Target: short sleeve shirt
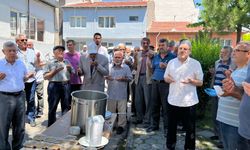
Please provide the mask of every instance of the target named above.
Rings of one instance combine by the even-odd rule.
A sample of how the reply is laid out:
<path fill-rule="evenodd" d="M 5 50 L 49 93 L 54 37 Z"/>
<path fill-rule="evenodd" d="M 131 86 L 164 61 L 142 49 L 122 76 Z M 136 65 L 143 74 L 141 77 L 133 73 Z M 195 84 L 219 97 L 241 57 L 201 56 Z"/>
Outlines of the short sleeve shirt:
<path fill-rule="evenodd" d="M 51 62 L 52 63 L 47 64 L 45 68 L 44 74 L 46 74 L 46 73 L 51 71 L 57 68 L 63 67 L 65 68 L 56 74 L 50 79 L 48 80 L 50 81 L 61 82 L 65 81 L 69 81 L 70 79 L 70 73 L 67 69 L 66 65 L 70 64 L 71 65 L 69 61 L 67 60 L 66 59 L 61 62 L 55 59 Z"/>
<path fill-rule="evenodd" d="M 5 58 L 1 59 L 0 60 L 0 72 L 6 74 L 6 77 L 2 80 L 0 80 L 0 91 L 5 92 L 18 92 L 24 90 L 24 78 L 27 73 L 27 70 L 25 65 L 21 60 L 17 59 L 14 64 L 11 64 L 7 62 Z"/>
<path fill-rule="evenodd" d="M 196 86 L 195 86 L 191 84 L 187 84 L 181 83 L 189 78 L 191 78 L 201 80 L 203 80 L 203 72 L 200 63 L 196 60 L 192 58 L 188 57 L 186 61 L 182 63 L 180 62 L 178 58 L 176 58 L 170 61 L 167 66 L 164 76 L 164 79 L 168 75 L 172 76 L 176 82 L 170 83 L 169 90 L 168 100 L 169 104 L 176 106 L 183 107 L 187 107 L 192 106 L 198 103 L 199 102 L 197 94 Z"/>

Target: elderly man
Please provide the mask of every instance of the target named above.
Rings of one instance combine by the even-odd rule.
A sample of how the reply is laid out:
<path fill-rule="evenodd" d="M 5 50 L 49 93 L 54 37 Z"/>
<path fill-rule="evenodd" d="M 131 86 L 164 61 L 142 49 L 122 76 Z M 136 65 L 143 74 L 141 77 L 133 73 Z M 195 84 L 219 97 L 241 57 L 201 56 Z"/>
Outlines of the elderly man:
<path fill-rule="evenodd" d="M 114 52 L 114 57 L 113 62 L 110 66 L 110 71 L 109 76 L 105 77 L 108 81 L 108 90 L 107 92 L 109 96 L 108 103 L 108 110 L 114 113 L 116 113 L 116 109 L 118 112 L 118 127 L 116 131 L 117 134 L 121 134 L 124 130 L 125 129 L 127 120 L 126 119 L 127 97 L 127 83 L 132 80 L 132 75 L 130 69 L 126 64 L 122 64 L 123 58 L 123 52 L 121 51 L 118 51 Z"/>
<path fill-rule="evenodd" d="M 249 115 L 250 111 L 250 92 L 249 94 L 250 86 L 250 64 L 248 61 L 248 67 L 245 82 L 242 83 L 243 88 L 236 86 L 238 85 L 234 82 L 233 78 L 228 75 L 227 74 L 227 78 L 222 81 L 223 85 L 223 91 L 227 94 L 237 98 L 237 99 L 241 99 L 241 101 L 239 109 L 239 124 L 238 131 L 239 135 L 238 142 L 238 150 L 246 150 L 250 149 L 250 127 L 249 129 L 250 120 Z M 242 53 L 237 55 L 245 54 L 244 53 L 249 56 L 250 50 L 250 43 L 244 42 L 240 42 L 235 49 L 236 53 Z"/>
<path fill-rule="evenodd" d="M 151 111 L 152 121 L 151 126 L 145 131 L 149 132 L 154 131 L 159 129 L 160 115 L 160 111 L 162 107 L 163 113 L 164 130 L 164 134 L 166 137 L 167 129 L 167 103 L 166 98 L 168 94 L 169 88 L 169 84 L 164 82 L 164 73 L 168 63 L 171 59 L 175 58 L 175 57 L 171 52 L 167 50 L 168 46 L 168 41 L 165 39 L 160 39 L 158 43 L 158 54 L 153 58 L 152 63 L 152 73 L 153 71 L 152 80 L 152 90 L 151 94 L 152 96 L 152 113 Z"/>
<path fill-rule="evenodd" d="M 241 97 L 234 97 L 234 95 L 229 95 L 231 94 L 224 93 L 219 99 L 219 101 L 217 113 L 217 119 L 219 122 L 220 128 L 223 144 L 224 149 L 229 150 L 235 150 L 239 147 L 237 143 L 239 135 L 238 134 L 239 119 L 238 117 L 239 113 L 240 101 Z M 237 68 L 232 72 L 231 77 L 234 81 L 236 86 L 243 88 L 242 87 L 242 82 L 246 79 L 247 69 L 247 64 L 250 57 L 250 52 L 246 49 L 244 44 L 240 43 L 239 42 L 233 51 L 232 55 L 232 59 L 235 64 Z"/>
<path fill-rule="evenodd" d="M 211 87 L 213 87 L 215 85 L 222 86 L 222 80 L 226 77 L 224 73 L 225 71 L 226 70 L 235 68 L 235 65 L 232 63 L 231 58 L 232 48 L 229 46 L 223 46 L 223 47 L 220 52 L 220 59 L 215 62 L 215 64 L 214 68 L 210 69 L 212 76 Z M 219 140 L 219 142 L 217 146 L 220 148 L 223 148 L 222 143 L 222 139 L 220 136 L 219 124 L 217 120 L 216 120 L 218 105 L 218 97 L 213 97 L 211 98 L 212 102 L 212 115 L 214 130 L 214 136 L 210 137 L 211 140 Z"/>
<path fill-rule="evenodd" d="M 25 132 L 25 92 L 23 91 L 25 87 L 24 83 L 24 79 L 28 79 L 30 75 L 27 74 L 27 70 L 25 65 L 20 59 L 16 59 L 17 57 L 17 47 L 15 43 L 9 41 L 3 44 L 3 52 L 6 58 L 0 59 L 0 117 L 0 150 L 11 150 L 11 147 L 14 150 L 18 150 L 23 147 L 23 143 Z M 12 138 L 13 136 L 12 147 L 8 141 L 9 129 L 12 123 Z"/>
<path fill-rule="evenodd" d="M 151 83 L 152 85 L 151 79 L 152 73 L 147 64 L 148 64 L 153 57 L 154 53 L 153 51 L 149 50 L 150 41 L 148 38 L 144 38 L 141 40 L 141 44 L 143 49 L 135 55 L 134 67 L 136 70 L 135 78 L 136 90 L 135 104 L 136 108 L 136 112 L 137 118 L 133 122 L 136 124 L 144 123 L 145 128 L 149 127 L 150 123 L 151 113 L 151 92 L 150 94 L 151 88 Z"/>
<path fill-rule="evenodd" d="M 36 118 L 35 96 L 36 82 L 35 73 L 36 75 L 36 66 L 41 63 L 37 61 L 41 60 L 39 58 L 38 60 L 34 50 L 27 48 L 27 40 L 26 35 L 22 34 L 18 34 L 16 38 L 16 42 L 18 46 L 18 53 L 17 51 L 18 59 L 19 59 L 23 61 L 28 71 L 28 73 L 31 73 L 32 75 L 25 83 L 25 89 L 27 105 L 27 109 L 26 114 L 28 115 L 28 119 L 31 126 L 32 127 L 36 126 L 35 118 Z"/>
<path fill-rule="evenodd" d="M 46 63 L 45 64 L 45 59 L 39 50 L 35 49 L 34 49 L 34 45 L 32 41 L 30 40 L 28 40 L 27 44 L 27 48 L 31 49 L 35 51 L 37 59 L 39 59 L 40 64 L 38 65 L 36 65 L 36 72 L 35 76 L 36 82 L 36 90 L 35 90 L 37 97 L 37 102 L 36 113 L 36 117 L 41 117 L 43 115 L 44 103 L 44 80 L 43 76 L 44 70 L 43 70 Z"/>
<path fill-rule="evenodd" d="M 88 54 L 85 54 L 81 56 L 79 64 L 78 73 L 79 75 L 83 75 L 84 77 L 83 85 L 82 85 L 81 89 L 87 90 L 91 90 L 104 91 L 105 81 L 104 76 L 107 76 L 109 73 L 109 62 L 107 57 L 96 52 L 98 48 L 95 43 L 94 45 L 93 43 L 88 46 Z"/>
<path fill-rule="evenodd" d="M 60 101 L 61 105 L 62 115 L 64 115 L 70 108 L 69 100 L 70 96 L 70 82 L 69 84 L 70 79 L 70 75 L 75 73 L 75 70 L 67 59 L 64 59 L 64 50 L 65 50 L 64 46 L 55 46 L 53 49 L 54 57 L 55 59 L 46 65 L 44 73 L 44 79 L 49 80 L 48 89 L 47 88 L 48 94 L 48 102 L 49 106 L 48 117 L 48 127 L 53 124 L 56 120 L 56 112 L 59 101 Z"/>
<path fill-rule="evenodd" d="M 176 137 L 177 125 L 178 121 L 182 120 L 184 127 L 185 125 L 186 131 L 185 144 L 184 149 L 190 149 L 195 150 L 195 105 L 199 102 L 196 89 L 197 86 L 202 86 L 203 82 L 203 74 L 202 69 L 200 63 L 196 60 L 188 56 L 191 54 L 191 42 L 187 40 L 182 40 L 180 43 L 177 57 L 169 62 L 166 69 L 164 76 L 165 81 L 170 84 L 169 90 L 168 101 L 168 125 L 167 140 L 166 144 L 168 149 L 173 150 L 175 149 L 176 141 Z"/>

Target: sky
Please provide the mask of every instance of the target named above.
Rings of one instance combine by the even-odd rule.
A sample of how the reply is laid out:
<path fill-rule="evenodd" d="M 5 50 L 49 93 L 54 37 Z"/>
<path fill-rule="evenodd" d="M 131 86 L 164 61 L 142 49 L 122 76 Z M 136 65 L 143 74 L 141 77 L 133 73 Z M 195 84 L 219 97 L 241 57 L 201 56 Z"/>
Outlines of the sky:
<path fill-rule="evenodd" d="M 194 0 L 195 5 L 197 3 L 201 3 L 202 0 Z M 199 10 L 202 10 L 204 8 L 201 6 L 199 6 Z M 196 7 L 198 7 L 197 5 Z"/>
<path fill-rule="evenodd" d="M 195 3 L 198 3 L 196 2 L 201 3 L 202 0 L 194 0 Z"/>

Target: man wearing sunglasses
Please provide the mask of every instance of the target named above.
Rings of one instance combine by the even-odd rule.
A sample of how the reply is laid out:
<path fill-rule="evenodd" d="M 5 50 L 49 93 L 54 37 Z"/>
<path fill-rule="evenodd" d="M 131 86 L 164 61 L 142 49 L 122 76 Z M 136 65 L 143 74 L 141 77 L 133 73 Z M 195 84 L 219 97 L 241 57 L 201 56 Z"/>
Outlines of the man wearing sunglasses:
<path fill-rule="evenodd" d="M 240 150 L 246 150 L 250 149 L 250 126 L 249 128 L 250 120 L 249 114 L 250 112 L 250 92 L 249 94 L 250 86 L 250 65 L 249 61 L 250 51 L 250 43 L 248 42 L 240 42 L 236 47 L 234 50 L 235 56 L 233 57 L 240 57 L 240 55 L 244 55 L 248 57 L 247 68 L 246 78 L 245 81 L 240 84 L 236 83 L 231 76 L 227 76 L 227 78 L 222 81 L 223 85 L 223 90 L 226 94 L 231 95 L 231 96 L 240 100 L 239 108 L 238 113 L 239 111 L 238 120 L 238 134 L 239 132 L 238 141 L 238 145 L 237 149 Z M 232 141 L 228 142 L 231 144 Z"/>
<path fill-rule="evenodd" d="M 17 53 L 18 59 L 19 59 L 24 62 L 25 65 L 29 74 L 31 74 L 31 76 L 25 83 L 25 89 L 27 105 L 27 109 L 26 114 L 28 115 L 28 119 L 31 126 L 31 127 L 35 127 L 36 125 L 35 119 L 36 117 L 35 98 L 36 81 L 35 80 L 36 69 L 36 65 L 40 63 L 40 62 L 37 61 L 36 55 L 34 50 L 27 48 L 27 39 L 26 35 L 22 34 L 18 34 L 16 38 L 16 42 L 18 46 L 18 50 Z"/>

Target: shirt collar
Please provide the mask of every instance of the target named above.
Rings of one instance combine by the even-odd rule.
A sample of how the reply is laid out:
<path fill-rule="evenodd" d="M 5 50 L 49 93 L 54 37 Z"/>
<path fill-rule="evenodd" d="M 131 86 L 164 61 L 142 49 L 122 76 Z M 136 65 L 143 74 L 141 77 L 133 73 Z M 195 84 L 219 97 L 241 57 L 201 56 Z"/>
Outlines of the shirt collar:
<path fill-rule="evenodd" d="M 112 63 L 112 68 L 115 68 L 116 67 L 114 63 Z M 125 67 L 124 66 L 123 62 L 121 65 L 121 68 Z"/>
<path fill-rule="evenodd" d="M 5 57 L 3 60 L 5 65 L 10 64 L 11 65 L 6 59 Z M 16 63 L 16 62 L 17 58 L 13 64 L 14 66 Z"/>
<path fill-rule="evenodd" d="M 227 65 L 230 65 L 231 61 L 231 58 L 229 58 L 227 62 Z M 219 63 L 222 63 L 222 60 L 220 58 Z"/>
<path fill-rule="evenodd" d="M 53 61 L 53 62 L 57 63 L 55 62 L 60 62 L 58 60 L 54 58 Z M 65 62 L 65 60 L 64 58 L 62 62 Z"/>
<path fill-rule="evenodd" d="M 177 58 L 180 63 L 184 64 L 189 62 L 190 60 L 190 56 L 187 57 L 187 58 L 183 63 Z"/>

